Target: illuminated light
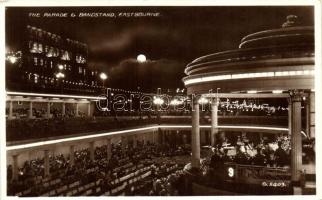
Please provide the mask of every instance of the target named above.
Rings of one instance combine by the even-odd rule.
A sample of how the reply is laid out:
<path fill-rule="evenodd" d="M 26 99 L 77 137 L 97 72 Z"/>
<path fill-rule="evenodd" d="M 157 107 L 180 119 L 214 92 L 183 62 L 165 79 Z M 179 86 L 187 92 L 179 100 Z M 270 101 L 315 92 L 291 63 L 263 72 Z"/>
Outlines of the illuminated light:
<path fill-rule="evenodd" d="M 56 74 L 56 78 L 64 78 L 65 76 L 65 74 L 64 74 L 60 72 Z"/>
<path fill-rule="evenodd" d="M 249 94 L 256 94 L 258 92 L 255 90 L 251 90 L 246 92 Z"/>
<path fill-rule="evenodd" d="M 100 77 L 102 80 L 106 80 L 108 78 L 106 74 L 102 72 L 101 74 L 100 72 Z"/>
<path fill-rule="evenodd" d="M 158 97 L 156 97 L 153 101 L 154 104 L 157 105 L 162 105 L 164 102 L 164 100 Z"/>
<path fill-rule="evenodd" d="M 205 77 L 202 78 L 202 79 L 204 82 L 218 80 L 226 80 L 231 79 L 231 75 L 218 75 L 220 76 Z"/>
<path fill-rule="evenodd" d="M 206 104 L 210 101 L 209 100 L 203 97 L 199 99 L 198 102 L 200 104 Z"/>
<path fill-rule="evenodd" d="M 63 65 L 59 64 L 61 65 L 58 65 L 58 69 L 62 70 L 64 68 Z"/>
<path fill-rule="evenodd" d="M 142 54 L 141 54 L 137 56 L 137 61 L 140 63 L 146 62 L 146 56 Z"/>
<path fill-rule="evenodd" d="M 183 102 L 176 99 L 172 99 L 174 100 L 171 100 L 170 105 L 179 105 L 183 103 Z"/>
<path fill-rule="evenodd" d="M 284 71 L 270 72 L 250 73 L 237 74 L 221 75 L 208 76 L 196 78 L 188 78 L 184 80 L 184 84 L 187 85 L 198 83 L 214 81 L 220 80 L 239 79 L 258 78 L 270 77 L 289 76 L 293 76 L 310 75 L 314 75 L 314 70 L 301 70 L 299 71 Z"/>
<path fill-rule="evenodd" d="M 15 92 L 6 92 L 7 95 L 12 95 L 29 96 L 33 96 L 40 97 L 38 96 L 46 97 L 50 97 L 55 98 L 53 97 L 64 98 L 69 98 L 86 99 L 90 99 L 105 100 L 106 98 L 107 97 L 97 96 L 99 97 L 89 96 L 83 96 L 71 95 L 67 95 L 51 94 L 34 93 Z"/>
<path fill-rule="evenodd" d="M 13 56 L 9 56 L 9 58 L 8 58 L 10 62 L 10 63 L 15 64 L 17 61 L 17 57 Z"/>
<path fill-rule="evenodd" d="M 279 94 L 283 93 L 283 90 L 273 90 L 272 93 L 275 94 Z"/>
<path fill-rule="evenodd" d="M 232 79 L 236 79 L 251 78 L 269 77 L 274 76 L 274 72 L 261 72 L 259 73 L 250 73 L 240 74 L 236 74 L 232 75 Z"/>

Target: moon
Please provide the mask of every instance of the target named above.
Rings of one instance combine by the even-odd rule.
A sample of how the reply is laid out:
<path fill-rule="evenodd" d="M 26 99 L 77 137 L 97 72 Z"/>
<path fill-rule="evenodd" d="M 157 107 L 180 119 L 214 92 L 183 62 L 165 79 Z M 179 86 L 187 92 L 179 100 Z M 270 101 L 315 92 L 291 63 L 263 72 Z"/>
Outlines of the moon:
<path fill-rule="evenodd" d="M 146 56 L 142 54 L 139 54 L 137 57 L 137 61 L 141 63 L 146 62 Z"/>

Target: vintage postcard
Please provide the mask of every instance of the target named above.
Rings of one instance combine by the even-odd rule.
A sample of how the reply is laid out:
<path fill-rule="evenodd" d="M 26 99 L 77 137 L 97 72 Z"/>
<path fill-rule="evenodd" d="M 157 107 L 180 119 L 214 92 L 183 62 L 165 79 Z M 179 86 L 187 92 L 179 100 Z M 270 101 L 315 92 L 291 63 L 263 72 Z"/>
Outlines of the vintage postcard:
<path fill-rule="evenodd" d="M 296 2 L 288 4 L 251 4 L 215 3 L 204 4 L 190 1 L 185 4 L 157 4 L 142 1 L 137 4 L 99 2 L 93 5 L 86 4 L 30 3 L 17 4 L 9 1 L 2 4 L 3 17 L 2 49 L 3 53 L 3 130 L 1 138 L 1 198 L 36 197 L 172 196 L 211 196 L 218 199 L 228 196 L 266 197 L 276 195 L 286 197 L 318 199 L 318 124 L 318 100 L 321 36 L 320 4 L 316 2 Z"/>

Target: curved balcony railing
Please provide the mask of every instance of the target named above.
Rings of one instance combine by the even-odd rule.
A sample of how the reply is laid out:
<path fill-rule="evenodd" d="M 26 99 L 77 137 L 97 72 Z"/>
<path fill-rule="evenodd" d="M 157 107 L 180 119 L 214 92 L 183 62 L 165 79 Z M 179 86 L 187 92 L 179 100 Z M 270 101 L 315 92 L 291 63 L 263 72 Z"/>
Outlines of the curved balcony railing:
<path fill-rule="evenodd" d="M 113 131 L 120 130 L 142 126 L 161 124 L 167 124 L 184 125 L 191 124 L 191 116 L 185 116 L 180 117 L 176 116 L 163 116 L 158 119 L 156 116 L 145 116 L 141 117 L 108 117 L 86 118 L 66 118 L 44 119 L 24 119 L 8 120 L 6 124 L 6 128 L 7 142 L 21 141 L 25 140 L 36 139 L 44 140 L 50 137 L 68 136 L 79 134 L 89 134 L 104 131 Z M 263 116 L 236 116 L 234 117 L 230 116 L 228 117 L 219 117 L 218 121 L 219 125 L 259 125 L 281 127 L 287 127 L 288 120 L 286 116 L 277 117 Z M 200 118 L 200 123 L 203 125 L 210 125 L 210 116 L 205 116 Z"/>

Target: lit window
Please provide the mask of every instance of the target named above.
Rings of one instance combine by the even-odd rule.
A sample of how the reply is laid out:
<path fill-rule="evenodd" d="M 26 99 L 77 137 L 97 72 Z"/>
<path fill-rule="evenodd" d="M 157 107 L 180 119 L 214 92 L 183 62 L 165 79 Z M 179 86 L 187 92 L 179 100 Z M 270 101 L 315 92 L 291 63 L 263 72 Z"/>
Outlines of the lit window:
<path fill-rule="evenodd" d="M 82 63 L 82 64 L 86 63 L 86 59 L 81 55 L 76 55 L 76 62 L 78 63 Z"/>
<path fill-rule="evenodd" d="M 38 34 L 38 37 L 41 38 L 42 38 L 43 34 L 41 29 L 39 29 L 37 30 Z"/>
<path fill-rule="evenodd" d="M 43 59 L 39 59 L 39 65 L 42 66 L 44 65 L 44 60 Z"/>
<path fill-rule="evenodd" d="M 70 60 L 70 55 L 68 51 L 60 51 L 62 52 L 61 55 L 61 59 L 64 60 Z"/>
<path fill-rule="evenodd" d="M 36 57 L 34 57 L 34 66 L 37 66 L 38 64 L 38 58 Z"/>
<path fill-rule="evenodd" d="M 42 53 L 43 51 L 43 45 L 39 43 L 38 46 L 38 53 Z"/>
<path fill-rule="evenodd" d="M 38 83 L 39 77 L 39 75 L 38 74 L 34 74 L 34 83 Z"/>
<path fill-rule="evenodd" d="M 57 49 L 56 47 L 54 57 L 58 57 L 60 55 L 58 47 Z"/>
<path fill-rule="evenodd" d="M 37 53 L 38 49 L 38 44 L 35 42 L 33 42 L 32 47 L 30 50 L 31 53 Z"/>
<path fill-rule="evenodd" d="M 54 54 L 54 48 L 52 47 L 50 47 L 46 55 L 48 57 L 54 57 L 55 52 Z"/>
<path fill-rule="evenodd" d="M 29 49 L 31 50 L 33 46 L 33 41 L 29 41 Z"/>
<path fill-rule="evenodd" d="M 82 67 L 79 67 L 79 74 L 83 73 L 82 72 Z"/>

